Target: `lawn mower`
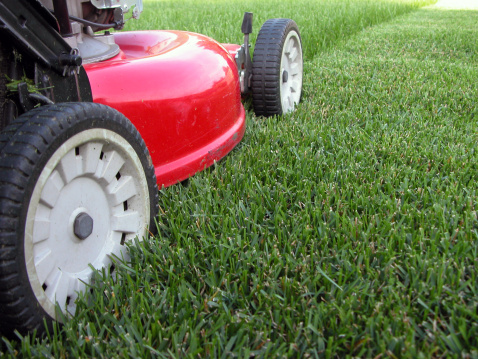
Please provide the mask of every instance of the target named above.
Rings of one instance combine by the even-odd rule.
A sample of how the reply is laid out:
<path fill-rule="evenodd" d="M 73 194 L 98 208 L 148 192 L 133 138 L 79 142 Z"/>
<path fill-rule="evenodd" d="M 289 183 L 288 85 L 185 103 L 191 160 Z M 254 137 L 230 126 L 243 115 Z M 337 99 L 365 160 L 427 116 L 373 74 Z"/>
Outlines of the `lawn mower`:
<path fill-rule="evenodd" d="M 265 22 L 258 35 L 253 58 L 250 53 L 249 35 L 252 31 L 252 13 L 245 13 L 241 29 L 245 39 L 243 45 L 221 44 L 206 36 L 184 31 L 150 31 L 118 32 L 130 18 L 138 18 L 143 10 L 142 0 L 0 0 L 0 330 L 4 336 L 16 330 L 23 334 L 36 330 L 43 331 L 54 322 L 75 314 L 77 295 L 90 289 L 94 270 L 114 271 L 114 257 L 125 257 L 125 243 L 154 232 L 158 206 L 158 188 L 180 182 L 220 160 L 238 144 L 245 132 L 245 111 L 241 100 L 246 96 L 252 97 L 252 105 L 257 115 L 270 116 L 292 112 L 301 97 L 303 67 L 301 40 L 297 24 L 289 19 L 272 19 Z"/>

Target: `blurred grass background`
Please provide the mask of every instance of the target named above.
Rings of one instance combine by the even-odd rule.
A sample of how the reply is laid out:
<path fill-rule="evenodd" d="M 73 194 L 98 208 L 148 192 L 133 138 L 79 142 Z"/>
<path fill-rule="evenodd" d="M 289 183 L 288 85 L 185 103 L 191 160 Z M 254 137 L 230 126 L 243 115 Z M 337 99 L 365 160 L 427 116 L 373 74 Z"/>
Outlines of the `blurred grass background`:
<path fill-rule="evenodd" d="M 332 44 L 336 44 L 350 35 L 362 30 L 367 27 L 390 19 L 433 2 L 433 0 L 318 0 L 311 1 L 307 0 L 288 1 L 274 0 L 263 1 L 251 0 L 214 0 L 206 2 L 199 0 L 144 0 L 144 10 L 139 21 L 129 21 L 125 30 L 154 29 L 170 29 L 191 31 L 207 35 L 222 43 L 243 43 L 243 36 L 240 29 L 244 12 L 254 12 L 252 41 L 256 37 L 262 24 L 269 18 L 292 18 L 298 25 L 301 32 L 305 55 L 308 60 Z"/>

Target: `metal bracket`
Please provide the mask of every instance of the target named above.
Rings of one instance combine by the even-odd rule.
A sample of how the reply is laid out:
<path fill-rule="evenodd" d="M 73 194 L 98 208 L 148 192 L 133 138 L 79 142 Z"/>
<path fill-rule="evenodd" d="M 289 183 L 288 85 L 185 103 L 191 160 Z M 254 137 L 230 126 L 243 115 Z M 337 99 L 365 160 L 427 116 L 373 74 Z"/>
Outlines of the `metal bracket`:
<path fill-rule="evenodd" d="M 244 35 L 244 43 L 239 50 L 236 55 L 236 63 L 238 68 L 240 80 L 241 88 L 241 93 L 246 94 L 250 91 L 252 74 L 252 61 L 250 51 L 249 36 L 252 31 L 253 13 L 249 12 L 244 12 L 243 22 L 241 27 L 241 31 Z"/>
<path fill-rule="evenodd" d="M 63 67 L 63 74 L 61 75 L 65 76 L 70 75 L 75 73 L 78 74 L 79 72 L 80 67 L 82 64 L 82 58 L 79 54 L 79 50 L 76 48 L 72 48 L 69 54 L 65 53 L 60 54 L 59 58 L 59 62 Z"/>
<path fill-rule="evenodd" d="M 38 104 L 45 105 L 51 104 L 55 103 L 47 97 L 38 93 L 30 93 L 28 89 L 28 85 L 24 82 L 22 82 L 17 85 L 19 103 L 23 111 L 23 112 L 27 112 L 34 108 Z"/>
<path fill-rule="evenodd" d="M 17 85 L 18 93 L 18 97 L 20 105 L 22 108 L 23 112 L 26 112 L 32 109 L 33 109 L 34 106 L 30 98 L 27 84 L 24 82 L 22 82 Z"/>
<path fill-rule="evenodd" d="M 52 69 L 60 74 L 64 74 L 64 65 L 60 63 L 59 54 L 70 54 L 71 48 L 60 35 L 54 27 L 50 26 L 49 18 L 50 14 L 44 17 L 38 15 L 46 11 L 40 3 L 36 1 L 26 0 L 2 0 L 0 3 L 0 33 L 1 31 L 2 41 L 5 35 L 16 39 L 16 45 L 20 51 L 28 55 L 35 61 L 41 62 L 45 66 Z"/>

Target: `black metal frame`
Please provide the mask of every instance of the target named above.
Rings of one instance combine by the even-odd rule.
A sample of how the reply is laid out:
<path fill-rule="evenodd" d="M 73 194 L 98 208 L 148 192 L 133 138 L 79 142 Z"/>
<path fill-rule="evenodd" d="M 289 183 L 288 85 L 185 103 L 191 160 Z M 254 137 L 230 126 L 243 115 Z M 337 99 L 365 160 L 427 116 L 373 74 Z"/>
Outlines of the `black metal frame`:
<path fill-rule="evenodd" d="M 38 0 L 0 0 L 0 44 L 3 52 L 14 52 L 14 56 L 10 56 L 9 61 L 13 62 L 9 74 L 0 74 L 0 76 L 7 76 L 11 80 L 19 80 L 18 91 L 10 96 L 17 107 L 16 111 L 9 111 L 5 125 L 18 115 L 29 110 L 38 104 L 65 102 L 92 101 L 92 95 L 90 85 L 85 71 L 81 65 L 82 60 L 77 50 L 73 49 L 59 33 L 59 25 L 56 18 Z M 66 7 L 66 0 L 56 0 L 55 4 L 61 9 L 57 13 L 61 15 L 60 24 L 68 20 L 68 13 L 64 11 Z M 31 79 L 39 90 L 35 93 L 29 93 L 26 85 L 21 81 L 25 78 Z"/>

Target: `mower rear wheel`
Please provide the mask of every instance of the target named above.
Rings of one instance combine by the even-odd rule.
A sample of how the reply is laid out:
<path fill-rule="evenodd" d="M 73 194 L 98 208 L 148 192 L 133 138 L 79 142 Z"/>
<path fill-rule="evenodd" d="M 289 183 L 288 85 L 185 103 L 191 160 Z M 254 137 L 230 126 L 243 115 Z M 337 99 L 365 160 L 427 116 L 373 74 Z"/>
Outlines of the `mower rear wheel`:
<path fill-rule="evenodd" d="M 58 309 L 65 315 L 75 315 L 77 293 L 85 291 L 92 280 L 93 269 L 111 269 L 113 256 L 122 257 L 125 253 L 125 242 L 137 237 L 141 239 L 154 224 L 158 203 L 158 192 L 154 170 L 148 151 L 140 135 L 131 122 L 114 109 L 94 103 L 69 103 L 42 107 L 24 114 L 4 130 L 11 135 L 0 155 L 0 318 L 2 334 L 7 335 L 15 329 L 22 333 L 44 329 L 43 318 L 50 324 L 55 320 L 62 321 Z"/>
<path fill-rule="evenodd" d="M 303 68 L 303 60 L 301 38 L 297 24 L 292 19 L 269 19 L 263 24 L 257 38 L 253 55 L 252 88 L 253 107 L 256 114 L 266 116 L 279 115 L 292 112 L 300 100 L 302 90 Z"/>

